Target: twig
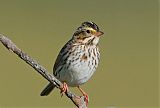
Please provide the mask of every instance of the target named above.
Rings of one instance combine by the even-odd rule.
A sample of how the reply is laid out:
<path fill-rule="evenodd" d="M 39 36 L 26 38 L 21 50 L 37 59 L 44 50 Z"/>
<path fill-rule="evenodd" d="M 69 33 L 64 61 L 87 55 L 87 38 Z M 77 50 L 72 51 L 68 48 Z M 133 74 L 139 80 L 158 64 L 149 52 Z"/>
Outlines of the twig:
<path fill-rule="evenodd" d="M 54 84 L 55 86 L 56 84 L 56 87 L 60 89 L 63 86 L 61 82 L 52 75 L 47 72 L 48 71 L 35 60 L 31 57 L 29 56 L 15 45 L 10 39 L 1 34 L 0 35 L 0 40 L 5 47 L 9 50 L 15 53 L 16 54 L 23 60 L 28 64 L 31 66 L 40 74 L 46 79 L 50 82 Z M 84 96 L 77 96 L 70 91 L 69 90 L 65 92 L 65 95 L 72 100 L 73 103 L 79 108 L 84 108 L 88 107 L 86 105 Z"/>

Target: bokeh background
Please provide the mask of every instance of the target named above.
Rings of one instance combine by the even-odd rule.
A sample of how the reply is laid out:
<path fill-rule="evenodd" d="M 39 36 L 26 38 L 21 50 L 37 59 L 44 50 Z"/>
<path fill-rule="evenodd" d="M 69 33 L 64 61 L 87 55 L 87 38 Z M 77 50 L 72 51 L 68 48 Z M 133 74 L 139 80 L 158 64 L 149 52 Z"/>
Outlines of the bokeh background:
<path fill-rule="evenodd" d="M 52 68 L 57 55 L 62 47 L 71 37 L 77 27 L 84 21 L 92 21 L 96 23 L 105 34 L 103 36 L 100 41 L 101 57 L 101 62 L 96 72 L 89 82 L 81 87 L 89 94 L 90 98 L 89 107 L 106 108 L 158 108 L 158 0 L 78 0 L 80 1 L 72 0 L 4 0 L 0 0 L 0 33 L 4 34 L 14 41 L 17 45 L 44 66 L 50 72 L 52 72 Z M 47 81 L 43 78 L 33 69 L 15 55 L 8 51 L 1 43 L 0 48 L 0 107 L 4 108 L 13 107 L 21 107 L 19 108 L 27 107 L 31 108 L 75 107 L 69 99 L 65 97 L 60 98 L 59 90 L 55 89 L 49 97 L 40 97 L 40 92 L 47 83 Z M 71 88 L 72 91 L 80 95 L 79 91 L 75 88 Z"/>

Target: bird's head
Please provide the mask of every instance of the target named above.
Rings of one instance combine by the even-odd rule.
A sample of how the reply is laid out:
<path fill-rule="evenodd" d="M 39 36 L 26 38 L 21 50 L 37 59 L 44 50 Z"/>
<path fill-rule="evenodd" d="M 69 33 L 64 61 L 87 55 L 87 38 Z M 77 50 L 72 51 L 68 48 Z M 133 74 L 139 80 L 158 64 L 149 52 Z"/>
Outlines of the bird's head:
<path fill-rule="evenodd" d="M 99 30 L 99 27 L 93 22 L 89 21 L 87 22 L 83 22 L 81 26 L 77 28 L 76 32 L 74 33 L 73 38 L 77 41 L 83 44 L 93 45 L 97 45 L 99 41 L 100 36 L 104 34 L 103 32 Z"/>

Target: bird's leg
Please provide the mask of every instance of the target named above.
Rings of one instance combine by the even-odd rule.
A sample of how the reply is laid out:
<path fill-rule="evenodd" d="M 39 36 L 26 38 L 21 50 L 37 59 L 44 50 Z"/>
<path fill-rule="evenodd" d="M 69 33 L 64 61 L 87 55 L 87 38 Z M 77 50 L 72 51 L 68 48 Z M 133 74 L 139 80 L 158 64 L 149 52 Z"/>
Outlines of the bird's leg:
<path fill-rule="evenodd" d="M 68 85 L 64 82 L 63 81 L 63 86 L 59 89 L 61 89 L 60 93 L 61 95 L 61 98 L 67 90 L 68 92 Z"/>
<path fill-rule="evenodd" d="M 89 96 L 87 95 L 88 94 L 84 92 L 80 87 L 79 85 L 78 88 L 85 98 L 86 106 L 88 105 L 89 100 Z"/>

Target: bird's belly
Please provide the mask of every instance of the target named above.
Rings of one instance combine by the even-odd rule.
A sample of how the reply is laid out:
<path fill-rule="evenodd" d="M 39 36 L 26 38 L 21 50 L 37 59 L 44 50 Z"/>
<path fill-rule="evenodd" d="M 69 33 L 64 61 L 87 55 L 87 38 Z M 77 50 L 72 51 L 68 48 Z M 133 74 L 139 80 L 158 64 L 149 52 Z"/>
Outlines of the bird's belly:
<path fill-rule="evenodd" d="M 94 68 L 88 66 L 87 63 L 81 63 L 81 64 L 73 66 L 70 66 L 69 70 L 68 68 L 68 72 L 66 72 L 66 76 L 67 82 L 69 86 L 77 86 L 82 84 L 86 82 L 90 79 L 93 74 L 95 70 Z"/>
<path fill-rule="evenodd" d="M 96 69 L 96 67 L 91 65 L 90 67 L 87 60 L 87 62 L 83 61 L 79 62 L 80 61 L 76 61 L 79 63 L 74 62 L 72 63 L 68 66 L 67 65 L 65 66 L 64 67 L 61 71 L 61 73 L 60 78 L 59 76 L 60 81 L 65 82 L 69 85 L 67 86 L 71 86 L 73 87 L 78 86 L 82 84 L 83 84 L 89 80 L 95 71 Z"/>

